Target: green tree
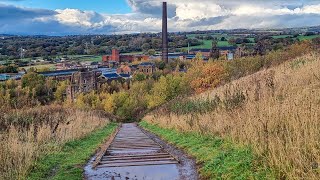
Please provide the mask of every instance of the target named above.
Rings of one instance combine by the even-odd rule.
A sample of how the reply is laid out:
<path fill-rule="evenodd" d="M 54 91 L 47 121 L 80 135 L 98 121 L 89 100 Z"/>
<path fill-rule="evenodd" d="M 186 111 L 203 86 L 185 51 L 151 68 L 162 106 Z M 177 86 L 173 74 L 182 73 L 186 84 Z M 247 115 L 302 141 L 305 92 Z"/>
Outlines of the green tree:
<path fill-rule="evenodd" d="M 153 49 L 149 49 L 148 51 L 148 55 L 150 55 L 151 56 L 156 54 L 156 51 Z"/>
<path fill-rule="evenodd" d="M 63 102 L 64 101 L 67 88 L 67 83 L 68 82 L 64 81 L 60 83 L 59 84 L 55 93 L 54 94 L 55 99 L 59 102 Z"/>
<path fill-rule="evenodd" d="M 34 72 L 30 72 L 28 73 L 22 77 L 21 81 L 22 83 L 22 87 L 25 88 L 34 89 L 35 91 L 35 95 L 40 96 L 46 94 L 46 89 L 45 84 L 46 80 L 44 76 L 42 75 L 40 75 Z"/>
<path fill-rule="evenodd" d="M 150 44 L 148 43 L 144 43 L 141 47 L 144 52 L 147 52 L 150 48 Z"/>

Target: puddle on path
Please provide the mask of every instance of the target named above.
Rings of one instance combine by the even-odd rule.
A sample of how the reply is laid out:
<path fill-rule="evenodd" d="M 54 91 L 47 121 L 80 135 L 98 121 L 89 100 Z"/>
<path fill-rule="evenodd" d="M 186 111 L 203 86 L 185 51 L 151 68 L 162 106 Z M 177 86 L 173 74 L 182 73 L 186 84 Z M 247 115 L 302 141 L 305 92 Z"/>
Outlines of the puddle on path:
<path fill-rule="evenodd" d="M 97 167 L 93 169 L 92 166 L 96 156 L 92 158 L 84 168 L 84 178 L 90 180 L 99 180 L 103 179 L 118 180 L 198 180 L 198 175 L 196 169 L 196 164 L 194 160 L 190 158 L 180 150 L 168 144 L 153 134 L 144 130 L 142 130 L 134 124 L 123 124 L 123 125 L 100 162 Z M 175 160 L 178 159 L 179 163 Z"/>
<path fill-rule="evenodd" d="M 95 157 L 91 159 L 91 160 L 85 168 L 85 173 L 86 179 L 91 180 L 99 180 L 103 179 L 118 180 L 179 180 L 179 171 L 178 166 L 174 164 L 164 165 L 142 166 L 117 167 L 104 168 L 100 168 L 92 169 L 92 161 L 93 163 Z"/>

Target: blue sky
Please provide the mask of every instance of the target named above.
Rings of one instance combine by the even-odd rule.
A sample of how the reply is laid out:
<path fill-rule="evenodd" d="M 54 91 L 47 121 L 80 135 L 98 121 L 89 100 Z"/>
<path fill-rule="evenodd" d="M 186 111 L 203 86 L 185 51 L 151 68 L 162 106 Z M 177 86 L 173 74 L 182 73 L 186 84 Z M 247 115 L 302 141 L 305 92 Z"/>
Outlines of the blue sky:
<path fill-rule="evenodd" d="M 162 0 L 0 0 L 0 34 L 43 35 L 64 35 L 87 34 L 118 34 L 148 32 L 161 32 L 161 10 Z M 244 28 L 248 29 L 267 28 L 283 28 L 313 26 L 320 26 L 320 0 L 270 0 L 266 1 L 262 0 L 168 0 L 168 25 L 169 31 L 185 31 L 227 29 Z"/>
<path fill-rule="evenodd" d="M 15 0 L 9 0 L 5 2 L 12 4 L 27 7 L 40 8 L 53 10 L 58 9 L 72 8 L 73 9 L 86 10 L 95 11 L 100 13 L 117 14 L 122 14 L 131 12 L 131 8 L 128 5 L 127 1 L 125 0 Z"/>

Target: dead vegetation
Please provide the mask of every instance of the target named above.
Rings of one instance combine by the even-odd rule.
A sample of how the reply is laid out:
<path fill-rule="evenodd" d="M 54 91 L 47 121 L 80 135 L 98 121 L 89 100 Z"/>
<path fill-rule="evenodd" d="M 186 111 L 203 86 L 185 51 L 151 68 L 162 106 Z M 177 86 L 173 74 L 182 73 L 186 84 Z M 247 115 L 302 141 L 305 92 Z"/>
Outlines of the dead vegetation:
<path fill-rule="evenodd" d="M 60 145 L 66 142 L 83 137 L 93 131 L 106 125 L 108 121 L 103 115 L 88 111 L 82 111 L 74 109 L 68 109 L 58 106 L 46 106 L 38 108 L 25 110 L 18 110 L 6 113 L 2 113 L 0 119 L 1 119 L 0 144 L 0 179 L 25 179 L 33 164 L 40 156 L 51 152 L 60 148 Z"/>
<path fill-rule="evenodd" d="M 320 61 L 319 54 L 312 53 L 284 63 L 276 67 L 261 71 L 252 75 L 231 82 L 212 91 L 206 92 L 188 99 L 174 101 L 147 115 L 144 119 L 152 123 L 156 123 L 164 127 L 172 127 L 184 131 L 197 131 L 206 134 L 212 134 L 226 138 L 230 138 L 237 143 L 241 143 L 250 144 L 261 159 L 270 167 L 277 178 L 282 179 L 317 179 L 320 175 Z"/>

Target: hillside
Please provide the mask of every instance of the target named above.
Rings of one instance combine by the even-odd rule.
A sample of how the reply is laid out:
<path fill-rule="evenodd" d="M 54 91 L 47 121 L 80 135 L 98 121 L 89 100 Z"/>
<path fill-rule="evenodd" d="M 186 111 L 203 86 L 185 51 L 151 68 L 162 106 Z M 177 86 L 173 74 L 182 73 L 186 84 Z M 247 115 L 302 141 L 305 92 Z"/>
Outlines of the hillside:
<path fill-rule="evenodd" d="M 260 71 L 254 74 L 236 80 L 210 91 L 185 99 L 176 100 L 150 113 L 144 118 L 147 122 L 160 125 L 165 128 L 173 128 L 183 131 L 190 131 L 213 135 L 227 139 L 239 144 L 247 144 L 251 146 L 256 154 L 267 166 L 271 168 L 276 177 L 280 179 L 316 179 L 320 174 L 319 164 L 320 160 L 320 63 L 319 53 L 311 53 L 284 63 L 276 67 Z"/>

